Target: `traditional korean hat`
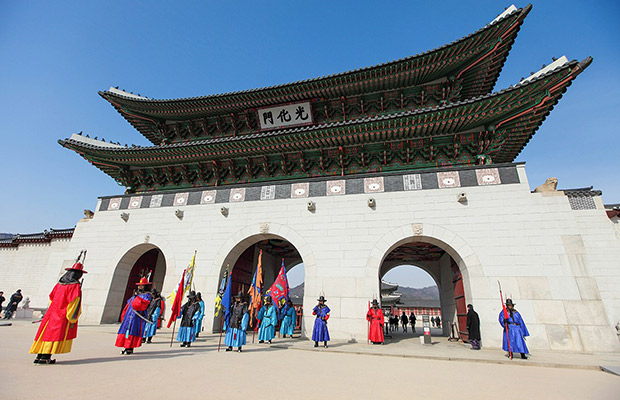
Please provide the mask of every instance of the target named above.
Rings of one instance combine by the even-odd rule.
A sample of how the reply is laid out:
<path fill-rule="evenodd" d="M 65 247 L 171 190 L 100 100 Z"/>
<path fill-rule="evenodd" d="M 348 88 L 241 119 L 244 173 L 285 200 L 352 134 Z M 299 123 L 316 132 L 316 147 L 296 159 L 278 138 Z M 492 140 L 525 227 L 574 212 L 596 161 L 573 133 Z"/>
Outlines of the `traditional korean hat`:
<path fill-rule="evenodd" d="M 271 305 L 272 301 L 272 298 L 270 296 L 266 296 L 265 298 L 265 302 L 268 303 L 270 303 Z"/>
<path fill-rule="evenodd" d="M 233 297 L 238 298 L 243 298 L 243 293 L 244 292 L 240 291 Z"/>
<path fill-rule="evenodd" d="M 508 298 L 506 300 L 506 306 L 510 306 L 509 305 L 513 306 L 516 304 L 514 303 L 513 303 L 512 299 Z"/>
<path fill-rule="evenodd" d="M 187 297 L 191 299 L 196 298 L 196 292 L 192 290 L 193 291 L 190 291 Z"/>
<path fill-rule="evenodd" d="M 378 299 L 373 299 L 372 304 L 373 305 L 379 305 L 378 301 L 376 300 Z"/>
<path fill-rule="evenodd" d="M 322 295 L 316 300 L 320 302 L 323 301 L 321 302 L 326 302 L 326 300 L 324 296 Z"/>
<path fill-rule="evenodd" d="M 82 263 L 78 262 L 75 262 L 72 267 L 65 268 L 66 271 L 73 270 L 80 271 L 85 274 L 88 271 L 85 271 Z"/>
<path fill-rule="evenodd" d="M 142 277 L 138 283 L 137 282 L 136 286 L 143 286 L 150 285 L 153 283 L 149 282 L 147 277 Z"/>

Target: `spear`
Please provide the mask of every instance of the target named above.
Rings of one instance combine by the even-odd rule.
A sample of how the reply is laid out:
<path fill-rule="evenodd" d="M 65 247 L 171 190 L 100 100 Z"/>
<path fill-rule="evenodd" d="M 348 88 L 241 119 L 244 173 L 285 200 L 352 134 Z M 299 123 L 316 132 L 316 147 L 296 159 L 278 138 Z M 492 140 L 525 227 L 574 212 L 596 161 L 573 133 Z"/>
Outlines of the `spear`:
<path fill-rule="evenodd" d="M 506 334 L 506 337 L 508 348 L 510 359 L 514 358 L 513 357 L 510 344 L 509 334 L 508 329 L 509 331 L 508 320 L 509 316 L 508 315 L 503 298 L 502 290 L 501 288 L 501 284 L 498 279 L 498 281 L 500 296 L 501 301 L 503 310 L 504 318 L 504 326 Z"/>

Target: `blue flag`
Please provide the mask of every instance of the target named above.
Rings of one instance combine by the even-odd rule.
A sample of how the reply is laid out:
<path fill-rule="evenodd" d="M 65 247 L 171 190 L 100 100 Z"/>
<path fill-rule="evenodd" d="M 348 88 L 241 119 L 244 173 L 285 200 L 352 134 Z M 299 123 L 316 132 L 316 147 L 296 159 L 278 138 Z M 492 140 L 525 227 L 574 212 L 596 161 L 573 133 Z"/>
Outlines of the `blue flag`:
<path fill-rule="evenodd" d="M 231 281 L 230 276 L 233 274 L 229 274 L 227 282 L 226 288 L 222 297 L 221 303 L 225 314 L 224 315 L 225 326 L 227 327 L 228 325 L 230 315 L 231 297 Z"/>

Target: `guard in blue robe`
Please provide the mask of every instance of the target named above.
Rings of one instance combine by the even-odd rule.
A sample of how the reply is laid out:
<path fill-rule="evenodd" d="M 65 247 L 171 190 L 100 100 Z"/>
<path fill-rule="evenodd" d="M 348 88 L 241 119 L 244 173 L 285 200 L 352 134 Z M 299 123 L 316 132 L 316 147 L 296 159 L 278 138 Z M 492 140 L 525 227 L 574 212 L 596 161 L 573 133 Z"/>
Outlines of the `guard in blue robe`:
<path fill-rule="evenodd" d="M 128 301 L 122 313 L 122 320 L 117 335 L 115 346 L 125 348 L 120 353 L 127 355 L 133 354 L 134 348 L 141 346 L 144 327 L 146 325 L 144 313 L 151 301 L 152 297 L 150 292 L 145 292 L 151 284 L 145 276 L 137 283 L 138 289 Z"/>
<path fill-rule="evenodd" d="M 280 333 L 284 339 L 288 334 L 292 338 L 294 332 L 296 319 L 296 312 L 293 303 L 289 299 L 282 313 L 284 316 L 282 322 L 281 321 Z"/>
<path fill-rule="evenodd" d="M 240 291 L 235 297 L 235 302 L 231 307 L 229 322 L 226 332 L 225 340 L 225 344 L 227 347 L 226 351 L 232 351 L 233 347 L 237 347 L 237 352 L 242 352 L 242 346 L 246 344 L 246 331 L 249 320 L 248 307 L 247 303 L 243 302 L 243 293 Z"/>
<path fill-rule="evenodd" d="M 313 328 L 312 339 L 315 342 L 314 347 L 318 347 L 319 342 L 324 342 L 324 347 L 327 348 L 328 347 L 327 343 L 330 339 L 328 330 L 327 325 L 327 321 L 329 317 L 330 308 L 326 305 L 325 306 L 326 299 L 321 295 L 318 300 L 319 304 L 313 308 L 313 315 L 316 315 L 315 323 Z"/>
<path fill-rule="evenodd" d="M 259 343 L 263 343 L 266 341 L 271 342 L 275 335 L 275 327 L 277 323 L 277 314 L 274 307 L 272 303 L 271 297 L 265 297 L 265 302 L 264 309 L 259 330 Z"/>
<path fill-rule="evenodd" d="M 508 335 L 510 342 L 510 351 L 513 353 L 521 353 L 521 359 L 527 359 L 529 352 L 524 338 L 530 335 L 523 320 L 519 312 L 514 309 L 514 302 L 510 299 L 506 299 L 506 307 L 510 316 L 505 320 L 503 309 L 500 313 L 499 320 L 500 325 L 504 328 L 503 335 L 503 351 L 509 351 L 506 330 L 508 331 Z"/>
<path fill-rule="evenodd" d="M 152 295 L 152 299 L 146 311 L 145 316 L 148 320 L 152 321 L 152 324 L 146 324 L 143 334 L 142 343 L 152 343 L 152 337 L 155 336 L 157 328 L 157 323 L 160 315 L 161 315 L 162 304 L 162 299 L 160 293 L 156 289 L 152 289 L 151 293 Z"/>
<path fill-rule="evenodd" d="M 196 319 L 195 334 L 196 338 L 198 338 L 200 333 L 202 330 L 202 324 L 204 316 L 205 311 L 205 307 L 204 302 L 202 299 L 201 294 L 199 291 L 196 295 L 197 297 L 197 301 L 200 308 L 198 314 L 197 321 Z"/>
<path fill-rule="evenodd" d="M 177 341 L 182 342 L 181 347 L 191 347 L 191 343 L 196 340 L 195 331 L 195 326 L 197 318 L 198 318 L 199 306 L 196 300 L 196 294 L 192 290 L 188 296 L 188 301 L 181 308 L 178 318 L 180 318 L 181 322 L 177 337 Z"/>

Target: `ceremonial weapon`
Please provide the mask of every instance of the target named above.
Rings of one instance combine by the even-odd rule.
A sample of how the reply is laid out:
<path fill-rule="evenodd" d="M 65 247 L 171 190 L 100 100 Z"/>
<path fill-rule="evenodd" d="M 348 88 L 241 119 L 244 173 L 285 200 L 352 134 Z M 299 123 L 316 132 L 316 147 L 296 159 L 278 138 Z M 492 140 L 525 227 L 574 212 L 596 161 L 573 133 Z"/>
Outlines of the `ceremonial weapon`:
<path fill-rule="evenodd" d="M 152 323 L 154 322 L 150 321 L 137 312 L 135 309 L 132 309 L 135 315 L 144 321 L 149 324 L 154 324 Z"/>
<path fill-rule="evenodd" d="M 221 316 L 220 331 L 219 341 L 218 346 L 218 353 L 220 350 L 221 345 L 221 341 L 223 330 L 223 324 L 225 316 L 225 312 L 224 315 Z"/>
<path fill-rule="evenodd" d="M 500 296 L 504 317 L 504 325 L 505 329 L 508 348 L 510 359 L 514 358 L 513 357 L 510 344 L 509 334 L 508 330 L 509 330 L 508 324 L 509 326 L 508 319 L 508 313 L 505 307 L 501 286 L 501 284 L 498 279 L 498 281 Z"/>

